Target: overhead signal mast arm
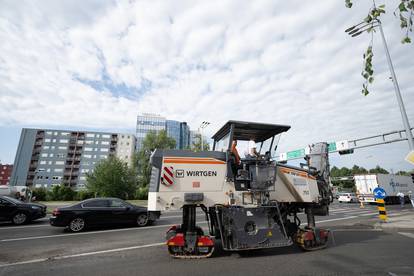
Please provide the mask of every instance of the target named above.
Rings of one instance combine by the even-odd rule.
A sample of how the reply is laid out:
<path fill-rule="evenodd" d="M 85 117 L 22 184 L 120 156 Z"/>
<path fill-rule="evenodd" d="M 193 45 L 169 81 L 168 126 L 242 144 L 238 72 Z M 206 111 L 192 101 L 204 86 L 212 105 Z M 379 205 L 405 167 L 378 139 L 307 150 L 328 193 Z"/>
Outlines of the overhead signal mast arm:
<path fill-rule="evenodd" d="M 346 140 L 328 143 L 328 149 L 329 153 L 339 152 L 340 155 L 353 153 L 355 149 L 375 146 L 384 144 L 388 144 L 407 140 L 406 130 L 398 130 L 372 136 L 350 140 Z M 287 160 L 302 159 L 307 155 L 306 152 L 309 152 L 305 149 L 297 149 L 297 150 L 281 153 L 279 154 L 279 158 L 277 158 L 277 161 L 282 162 L 289 161 Z M 413 131 L 414 127 L 410 129 Z"/>

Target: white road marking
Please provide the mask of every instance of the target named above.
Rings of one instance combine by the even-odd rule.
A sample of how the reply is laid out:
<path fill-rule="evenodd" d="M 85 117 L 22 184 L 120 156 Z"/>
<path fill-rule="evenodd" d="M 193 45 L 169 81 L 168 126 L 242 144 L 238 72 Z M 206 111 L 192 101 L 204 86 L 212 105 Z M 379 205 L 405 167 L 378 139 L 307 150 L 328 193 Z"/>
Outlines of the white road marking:
<path fill-rule="evenodd" d="M 50 226 L 50 224 L 44 224 L 40 225 L 35 225 L 17 226 L 13 226 L 1 227 L 0 225 L 0 230 L 14 229 L 27 228 L 44 227 Z M 182 215 L 179 215 L 175 216 L 161 216 L 160 219 L 180 218 L 182 218 Z M 201 216 L 205 214 L 197 214 L 197 216 Z"/>
<path fill-rule="evenodd" d="M 173 225 L 156 225 L 158 226 L 153 226 L 134 228 L 128 228 L 116 229 L 96 231 L 85 232 L 77 233 L 61 234 L 55 235 L 37 236 L 18 238 L 6 239 L 0 240 L 0 242 L 10 242 L 14 241 L 33 240 L 40 239 L 55 238 L 71 236 L 85 235 L 98 234 L 102 234 L 116 232 L 131 231 L 138 230 L 142 230 L 158 228 L 167 228 Z M 348 216 L 346 217 L 338 218 L 323 220 L 318 220 L 315 222 L 320 223 L 335 221 L 357 218 L 359 216 Z M 377 215 L 375 214 L 377 213 L 369 213 L 360 215 L 361 216 Z M 202 221 L 197 223 L 202 224 L 207 223 L 207 221 L 206 221 Z M 302 223 L 303 225 L 307 223 Z"/>
<path fill-rule="evenodd" d="M 113 229 L 109 230 L 93 231 L 77 233 L 61 234 L 56 235 L 36 236 L 27 237 L 19 238 L 6 239 L 0 240 L 0 242 L 10 242 L 14 241 L 31 240 L 41 239 L 54 238 L 70 236 L 86 235 L 97 234 L 102 234 L 114 232 L 130 231 L 139 230 L 151 229 L 158 228 L 167 228 L 172 226 L 173 224 L 169 225 L 162 225 L 152 226 L 133 228 L 129 228 Z M 207 223 L 207 221 L 200 221 L 202 222 L 198 222 L 198 224 Z"/>
<path fill-rule="evenodd" d="M 143 245 L 135 246 L 120 248 L 106 250 L 89 252 L 82 253 L 70 255 L 56 256 L 56 257 L 37 259 L 19 262 L 4 264 L 0 265 L 0 268 L 18 265 L 24 264 L 28 264 L 42 262 L 50 260 L 60 260 L 72 258 L 88 256 L 101 254 L 118 252 L 131 250 L 145 248 L 154 247 L 158 246 L 165 245 L 165 242 L 159 242 L 161 243 L 156 243 Z"/>
<path fill-rule="evenodd" d="M 136 246 L 120 248 L 90 252 L 68 255 L 40 259 L 36 259 L 18 262 L 5 264 L 1 264 L 0 268 L 13 266 L 27 264 L 35 263 L 44 262 L 48 260 L 58 260 L 79 257 L 95 255 L 109 253 L 118 252 L 137 249 L 153 247 L 165 245 L 165 241 L 161 243 L 156 243 Z M 73 235 L 89 234 L 98 233 L 112 232 L 130 230 L 132 229 L 116 229 L 114 230 L 89 232 L 68 234 L 51 236 L 31 237 L 27 238 L 17 239 L 1 240 L 4 241 L 12 241 L 19 240 L 36 239 L 52 237 L 68 236 Z M 349 216 L 347 217 L 339 218 L 317 221 L 319 223 L 334 221 L 350 219 L 358 217 L 359 216 Z M 145 229 L 154 228 L 167 227 L 171 225 L 161 225 L 159 226 L 155 226 L 143 228 L 134 228 L 131 230 Z M 403 235 L 407 234 L 414 239 L 414 234 L 410 233 L 402 233 L 398 232 Z M 376 215 L 376 213 L 371 213 L 360 215 L 363 216 L 372 215 Z M 200 224 L 208 222 L 204 221 L 203 222 L 199 222 Z"/>
<path fill-rule="evenodd" d="M 361 216 L 368 216 L 377 215 L 377 213 L 364 213 L 366 214 L 362 214 L 353 216 L 348 216 L 340 218 L 331 219 L 323 220 L 319 220 L 321 221 L 316 220 L 317 223 L 320 223 L 333 221 L 344 220 L 348 219 L 357 218 Z M 300 225 L 305 224 L 307 223 L 303 223 Z"/>
<path fill-rule="evenodd" d="M 20 226 L 12 226 L 4 227 L 0 227 L 0 230 L 14 229 L 27 228 L 43 227 L 50 226 L 49 224 L 44 224 L 40 225 L 36 225 Z"/>
<path fill-rule="evenodd" d="M 183 216 L 181 215 L 177 215 L 175 216 L 161 216 L 160 219 L 173 218 L 180 218 Z"/>
<path fill-rule="evenodd" d="M 414 240 L 414 233 L 402 232 L 398 232 L 398 234 L 411 238 L 413 238 Z"/>
<path fill-rule="evenodd" d="M 319 223 L 328 222 L 342 220 L 348 219 L 357 218 L 357 216 L 349 216 L 347 217 L 337 218 L 324 220 L 318 221 L 315 222 Z M 305 225 L 308 223 L 301 223 L 301 225 Z"/>
<path fill-rule="evenodd" d="M 9 242 L 16 241 L 31 240 L 42 239 L 62 237 L 71 236 L 84 235 L 97 234 L 101 234 L 115 232 L 130 231 L 137 230 L 141 230 L 166 227 L 165 228 L 172 226 L 173 225 L 155 225 L 157 226 L 152 226 L 136 228 L 126 228 L 106 230 L 76 233 L 60 234 L 55 235 L 35 236 L 19 238 L 6 239 L 0 240 L 0 242 Z M 359 216 L 365 216 L 376 215 L 379 213 L 366 213 L 366 211 L 357 215 L 331 219 L 317 221 L 315 222 L 319 223 L 349 219 L 356 218 Z M 39 227 L 50 226 L 48 225 L 41 225 L 37 226 L 33 225 L 31 226 L 20 226 L 21 228 L 30 227 Z M 180 217 L 182 216 L 168 216 L 163 218 L 169 218 Z M 7 228 L 14 229 L 19 227 L 5 227 L 0 229 L 5 229 Z M 201 224 L 204 223 L 208 223 L 205 221 L 197 222 Z M 307 223 L 302 223 L 303 226 Z"/>
<path fill-rule="evenodd" d="M 363 211 L 365 212 L 356 213 L 355 215 L 370 214 L 374 214 L 373 211 Z M 377 212 L 376 214 L 378 214 Z"/>
<path fill-rule="evenodd" d="M 347 229 L 338 229 L 330 230 L 333 232 L 381 232 L 384 230 L 380 229 L 366 229 L 351 228 Z"/>
<path fill-rule="evenodd" d="M 349 208 L 330 208 L 330 211 L 340 211 L 349 210 Z"/>
<path fill-rule="evenodd" d="M 47 258 L 43 258 L 41 259 L 36 259 L 25 261 L 18 262 L 12 263 L 1 264 L 0 267 L 1 268 L 12 266 L 27 264 L 42 262 L 49 260 Z"/>
<path fill-rule="evenodd" d="M 0 226 L 0 230 L 13 229 L 26 228 L 39 227 L 43 227 L 50 226 L 50 224 L 44 224 L 40 225 L 35 225 L 17 226 L 11 226 L 1 227 L 1 224 Z M 178 218 L 180 218 L 183 216 L 181 215 L 177 215 L 175 216 L 161 216 L 160 219 Z M 40 220 L 35 220 L 38 221 L 47 221 L 50 219 L 38 219 Z M 197 214 L 197 216 L 201 216 L 205 214 Z"/>
<path fill-rule="evenodd" d="M 336 212 L 329 212 L 331 213 L 338 214 L 353 213 L 365 212 L 365 210 L 363 209 L 357 209 L 353 210 L 344 211 Z M 372 211 L 374 211 L 373 209 Z"/>

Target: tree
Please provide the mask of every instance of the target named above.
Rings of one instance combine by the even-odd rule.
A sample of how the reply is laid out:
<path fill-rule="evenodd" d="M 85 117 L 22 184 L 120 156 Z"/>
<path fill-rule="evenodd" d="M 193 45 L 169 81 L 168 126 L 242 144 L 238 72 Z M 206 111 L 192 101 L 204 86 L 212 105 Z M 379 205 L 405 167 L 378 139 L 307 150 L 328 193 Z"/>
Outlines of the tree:
<path fill-rule="evenodd" d="M 38 187 L 40 188 L 34 188 L 32 191 L 32 200 L 34 196 L 35 197 L 37 201 L 45 201 L 46 199 L 47 193 L 47 189 L 43 187 Z"/>
<path fill-rule="evenodd" d="M 365 169 L 365 168 L 357 166 L 358 165 L 354 165 L 351 170 L 351 174 L 354 175 L 361 174 L 365 174 L 369 172 Z"/>
<path fill-rule="evenodd" d="M 201 148 L 201 134 L 195 134 L 195 142 L 192 143 L 191 148 L 193 151 L 197 152 L 202 151 Z M 210 148 L 209 144 L 205 141 L 203 141 L 203 151 L 209 151 L 210 149 Z"/>
<path fill-rule="evenodd" d="M 103 160 L 98 163 L 92 173 L 87 174 L 87 186 L 88 191 L 93 193 L 98 196 L 111 197 L 118 197 L 124 199 L 134 198 L 136 186 L 135 175 L 132 169 L 128 168 L 127 164 L 121 160 L 111 155 L 108 159 Z"/>
<path fill-rule="evenodd" d="M 363 56 L 364 60 L 364 67 L 361 74 L 365 80 L 362 90 L 362 94 L 366 96 L 369 94 L 368 87 L 374 80 L 374 72 L 372 64 L 373 54 L 372 48 L 373 44 L 373 35 L 375 31 L 375 28 L 380 20 L 381 15 L 386 13 L 385 5 L 381 5 L 377 6 L 374 0 L 373 0 L 373 4 L 369 11 L 367 16 L 364 19 L 361 24 L 358 24 L 346 30 L 348 32 L 354 36 L 358 35 L 363 32 L 366 31 L 371 34 L 371 40 Z M 401 29 L 405 31 L 405 35 L 401 41 L 403 43 L 411 43 L 411 39 L 409 35 L 413 30 L 414 6 L 414 0 L 398 0 L 397 2 L 398 6 L 394 10 L 393 15 L 399 19 Z M 353 5 L 353 0 L 345 0 L 345 6 L 350 9 Z"/>
<path fill-rule="evenodd" d="M 334 165 L 331 169 L 330 176 L 333 177 L 341 177 L 350 176 L 352 175 L 352 171 L 349 169 L 345 167 L 343 167 L 340 169 L 335 166 Z M 354 185 L 353 181 L 345 180 L 338 180 L 333 183 L 334 187 L 335 186 L 341 187 L 341 189 L 349 189 L 353 187 Z"/>
<path fill-rule="evenodd" d="M 370 168 L 369 173 L 375 174 L 379 173 L 380 174 L 388 174 L 390 173 L 386 170 L 382 168 L 378 165 L 373 169 L 371 169 Z"/>
<path fill-rule="evenodd" d="M 405 171 L 399 171 L 395 174 L 397 175 L 406 176 L 410 176 L 411 174 L 409 172 Z"/>
<path fill-rule="evenodd" d="M 365 174 L 369 172 L 365 169 L 365 168 L 355 165 L 350 169 L 346 167 L 343 167 L 340 169 L 335 166 L 332 167 L 331 172 L 331 177 L 340 177 L 353 176 L 359 174 Z M 335 180 L 333 184 L 340 187 L 344 189 L 349 189 L 354 188 L 354 181 L 352 180 Z"/>
<path fill-rule="evenodd" d="M 51 190 L 48 191 L 46 195 L 46 200 L 49 201 L 61 201 L 59 200 L 69 201 L 74 200 L 76 196 L 76 192 L 71 188 L 61 184 L 62 185 L 57 185 L 53 186 Z"/>
<path fill-rule="evenodd" d="M 176 141 L 172 138 L 167 136 L 166 130 L 162 130 L 157 133 L 154 131 L 150 131 L 145 137 L 143 141 L 142 148 L 134 158 L 134 162 L 136 162 L 137 174 L 137 181 L 138 185 L 139 193 L 142 193 L 143 188 L 148 186 L 150 179 L 151 172 L 150 157 L 151 153 L 156 149 L 174 149 L 176 146 Z"/>

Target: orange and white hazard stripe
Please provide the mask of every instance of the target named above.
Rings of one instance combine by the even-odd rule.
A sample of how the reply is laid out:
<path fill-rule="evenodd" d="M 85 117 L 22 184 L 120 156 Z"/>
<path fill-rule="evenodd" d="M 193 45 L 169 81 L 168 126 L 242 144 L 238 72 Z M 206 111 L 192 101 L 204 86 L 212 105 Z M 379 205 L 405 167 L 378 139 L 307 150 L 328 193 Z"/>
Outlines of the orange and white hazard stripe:
<path fill-rule="evenodd" d="M 226 164 L 226 162 L 224 161 L 213 158 L 192 157 L 164 157 L 163 163 L 174 164 L 221 164 Z"/>
<path fill-rule="evenodd" d="M 173 185 L 174 181 L 173 171 L 173 167 L 171 166 L 164 166 L 163 171 L 162 177 L 161 180 L 162 184 L 169 186 Z"/>

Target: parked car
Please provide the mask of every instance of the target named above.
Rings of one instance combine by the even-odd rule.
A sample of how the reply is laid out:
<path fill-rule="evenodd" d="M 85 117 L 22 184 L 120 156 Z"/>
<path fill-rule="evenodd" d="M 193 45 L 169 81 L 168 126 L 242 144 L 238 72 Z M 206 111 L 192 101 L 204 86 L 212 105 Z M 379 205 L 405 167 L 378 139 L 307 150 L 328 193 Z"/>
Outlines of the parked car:
<path fill-rule="evenodd" d="M 146 207 L 137 206 L 117 198 L 96 198 L 92 199 L 88 199 L 76 204 L 70 206 L 57 208 L 54 210 L 50 219 L 51 226 L 66 227 L 73 232 L 79 232 L 91 226 L 116 225 L 127 224 L 134 224 L 141 227 L 152 223 L 160 217 L 160 212 L 148 212 Z"/>
<path fill-rule="evenodd" d="M 358 199 L 355 193 L 341 193 L 339 196 L 338 200 L 340 203 L 344 202 L 351 203 L 358 202 Z"/>
<path fill-rule="evenodd" d="M 46 206 L 42 204 L 34 203 L 26 203 L 8 196 L 0 196 L 0 221 L 11 221 L 13 224 L 20 225 L 46 216 Z"/>

